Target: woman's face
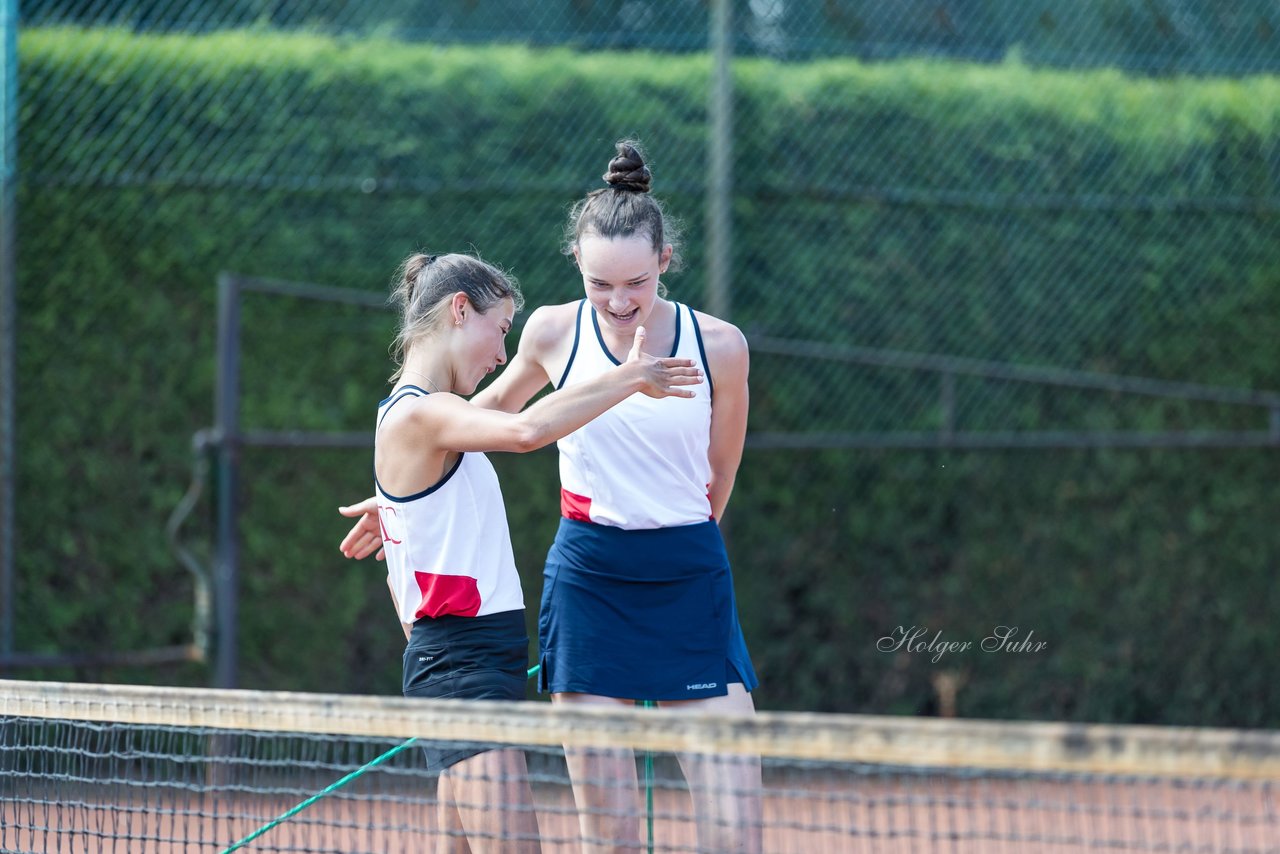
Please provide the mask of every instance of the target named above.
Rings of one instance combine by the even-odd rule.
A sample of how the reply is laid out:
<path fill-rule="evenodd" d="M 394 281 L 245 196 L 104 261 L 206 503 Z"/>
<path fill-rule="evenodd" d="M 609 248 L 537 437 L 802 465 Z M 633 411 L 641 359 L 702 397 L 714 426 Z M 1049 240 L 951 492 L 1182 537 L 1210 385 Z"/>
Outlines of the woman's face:
<path fill-rule="evenodd" d="M 673 249 L 668 244 L 661 253 L 654 251 L 651 238 L 646 234 L 635 234 L 624 237 L 607 238 L 589 234 L 580 238 L 574 249 L 574 254 L 583 277 L 585 293 L 601 320 L 609 329 L 624 335 L 634 334 L 635 329 L 647 321 L 657 299 L 659 275 L 666 270 Z"/>
<path fill-rule="evenodd" d="M 472 393 L 487 374 L 506 362 L 505 338 L 512 326 L 514 315 L 514 303 L 510 297 L 505 297 L 482 314 L 467 302 L 464 321 L 458 331 L 460 335 L 458 342 L 460 358 L 455 362 L 454 392 L 465 396 Z"/>

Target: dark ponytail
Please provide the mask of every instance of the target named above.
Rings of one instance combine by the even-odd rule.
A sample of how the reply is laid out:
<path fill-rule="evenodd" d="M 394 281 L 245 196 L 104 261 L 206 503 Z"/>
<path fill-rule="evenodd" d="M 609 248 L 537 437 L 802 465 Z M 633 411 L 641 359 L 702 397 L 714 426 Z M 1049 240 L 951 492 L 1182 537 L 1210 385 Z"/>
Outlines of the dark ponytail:
<path fill-rule="evenodd" d="M 443 324 L 453 295 L 460 292 L 465 294 L 476 311 L 483 314 L 504 298 L 512 298 L 516 312 L 523 307 L 523 298 L 515 279 L 493 265 L 467 254 L 430 255 L 419 253 L 410 256 L 401 264 L 393 282 L 390 302 L 399 309 L 400 323 L 390 351 L 397 367 L 391 378 L 392 383 L 397 380 L 410 345 L 419 338 L 435 333 Z"/>

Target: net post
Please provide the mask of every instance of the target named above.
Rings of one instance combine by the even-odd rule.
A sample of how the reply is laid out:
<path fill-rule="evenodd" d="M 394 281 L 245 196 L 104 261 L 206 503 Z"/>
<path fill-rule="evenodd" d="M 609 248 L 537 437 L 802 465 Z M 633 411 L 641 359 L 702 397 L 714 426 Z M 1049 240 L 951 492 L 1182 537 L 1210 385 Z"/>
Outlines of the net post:
<path fill-rule="evenodd" d="M 655 848 L 654 821 L 654 799 L 653 795 L 654 781 L 654 771 L 653 752 L 646 748 L 644 756 L 644 771 L 646 820 L 647 854 L 654 854 Z M 657 704 L 653 701 L 645 700 L 641 706 L 646 709 L 656 708 Z"/>

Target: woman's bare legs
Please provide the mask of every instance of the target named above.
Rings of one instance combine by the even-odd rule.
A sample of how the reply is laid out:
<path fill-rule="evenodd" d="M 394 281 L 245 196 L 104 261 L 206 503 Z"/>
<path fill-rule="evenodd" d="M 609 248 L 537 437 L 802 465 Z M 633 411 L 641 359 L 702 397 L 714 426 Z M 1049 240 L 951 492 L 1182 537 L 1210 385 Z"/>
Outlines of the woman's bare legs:
<path fill-rule="evenodd" d="M 437 835 L 438 839 L 435 849 L 435 854 L 471 854 L 452 790 L 451 779 L 448 771 L 440 773 L 437 790 Z"/>
<path fill-rule="evenodd" d="M 584 854 L 615 854 L 620 851 L 634 854 L 639 849 L 641 812 L 635 763 L 633 751 L 624 749 L 578 748 L 566 746 L 565 753 L 576 804 Z M 631 707 L 635 701 L 573 693 L 556 693 L 552 698 L 555 703 L 567 705 L 612 705 Z"/>
<path fill-rule="evenodd" d="M 760 758 L 755 756 L 682 753 L 678 757 L 690 789 L 697 828 L 699 850 L 748 854 L 759 854 L 763 846 L 762 782 Z M 755 714 L 753 699 L 741 683 L 729 683 L 727 695 L 696 700 L 659 702 L 663 709 L 704 713 Z"/>
<path fill-rule="evenodd" d="M 690 789 L 700 850 L 758 854 L 762 849 L 762 787 L 760 759 L 754 756 L 719 756 L 689 753 L 678 757 Z M 633 751 L 565 748 L 579 817 L 584 854 L 604 854 L 635 849 L 640 843 L 640 803 Z M 681 701 L 660 701 L 661 708 L 673 711 L 743 714 L 754 714 L 754 701 L 741 683 L 730 683 L 727 696 Z M 634 701 L 583 694 L 554 694 L 555 703 L 633 706 Z"/>
<path fill-rule="evenodd" d="M 538 822 L 524 754 L 517 750 L 490 750 L 459 762 L 440 774 L 439 792 L 442 835 L 437 854 L 538 854 L 541 850 Z"/>

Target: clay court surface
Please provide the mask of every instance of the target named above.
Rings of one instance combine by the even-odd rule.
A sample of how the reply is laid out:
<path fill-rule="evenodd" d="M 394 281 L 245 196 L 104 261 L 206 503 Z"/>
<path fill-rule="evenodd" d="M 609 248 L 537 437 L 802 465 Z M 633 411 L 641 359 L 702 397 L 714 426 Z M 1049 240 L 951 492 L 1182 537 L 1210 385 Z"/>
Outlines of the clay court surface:
<path fill-rule="evenodd" d="M 602 750 L 634 750 L 639 780 L 651 779 L 654 852 L 700 852 L 690 798 L 675 753 L 701 753 L 707 780 L 736 778 L 714 773 L 715 762 L 737 763 L 746 755 L 763 757 L 763 850 L 778 854 L 953 852 L 960 854 L 1053 854 L 1138 851 L 1280 853 L 1280 732 L 773 713 L 750 716 L 659 715 L 644 709 L 560 708 L 544 703 L 505 704 L 135 686 L 5 683 L 0 730 L 0 853 L 218 854 L 320 791 L 327 795 L 239 850 L 371 854 L 434 851 L 447 836 L 439 827 L 430 757 L 445 747 L 516 745 L 525 753 L 544 853 L 578 854 L 581 844 L 563 744 Z M 644 813 L 634 850 L 647 851 Z M 432 734 L 405 740 L 428 720 Z"/>
<path fill-rule="evenodd" d="M 1189 784 L 1172 781 L 1061 780 L 870 774 L 864 770 L 855 774 L 766 775 L 764 850 L 800 854 L 859 852 L 1036 852 L 1117 851 L 1280 852 L 1280 818 L 1273 784 Z M 5 801 L 0 807 L 0 851 L 166 854 L 217 853 L 295 805 L 299 798 L 158 789 L 144 793 L 105 786 L 81 786 L 78 791 L 47 792 L 43 802 Z M 325 798 L 242 849 L 247 851 L 386 852 L 432 851 L 438 837 L 430 782 L 423 780 L 425 791 L 381 790 L 376 797 L 355 785 L 341 796 Z M 534 786 L 544 853 L 575 854 L 579 849 L 577 817 L 567 785 L 546 783 Z M 687 793 L 664 781 L 654 792 L 655 852 L 698 852 Z"/>

